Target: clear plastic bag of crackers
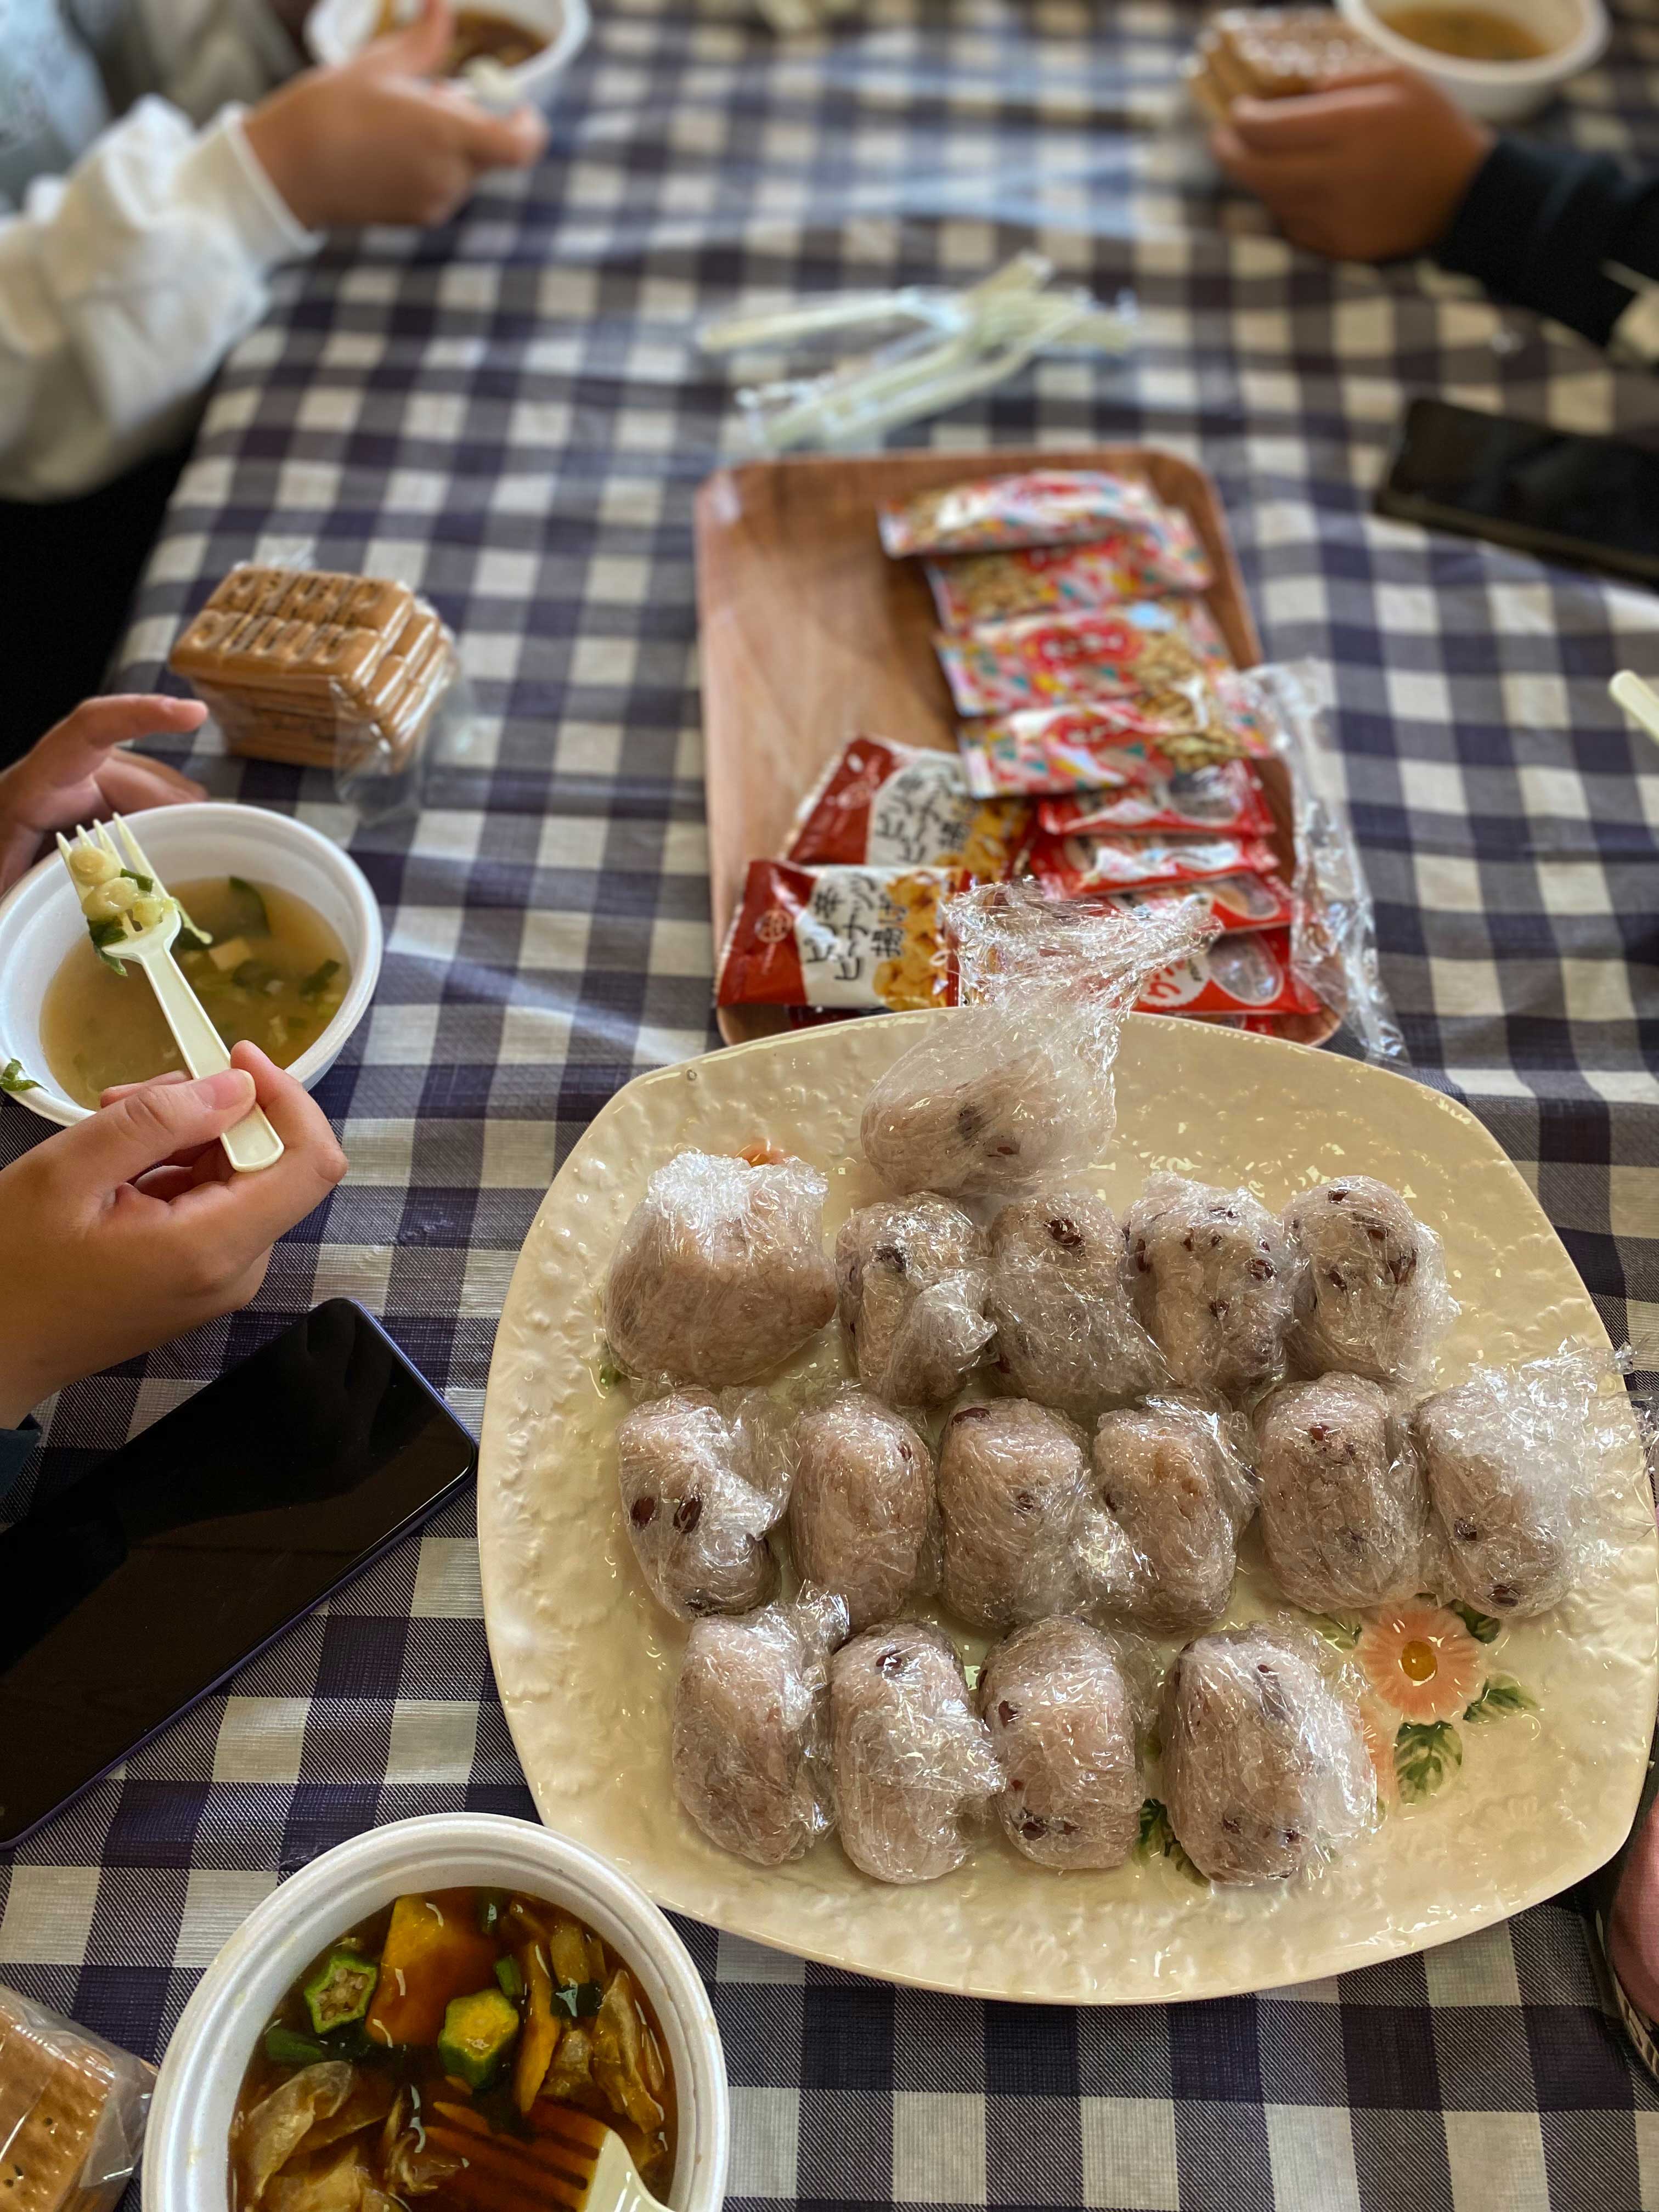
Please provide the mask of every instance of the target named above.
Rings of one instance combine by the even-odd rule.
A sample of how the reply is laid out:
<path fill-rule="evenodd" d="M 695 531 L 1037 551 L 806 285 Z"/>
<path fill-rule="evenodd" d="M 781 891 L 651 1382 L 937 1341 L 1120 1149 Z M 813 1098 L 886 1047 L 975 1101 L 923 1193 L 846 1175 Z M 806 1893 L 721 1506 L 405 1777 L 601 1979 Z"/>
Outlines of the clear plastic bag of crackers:
<path fill-rule="evenodd" d="M 1296 857 L 1290 955 L 1291 973 L 1345 1022 L 1369 1058 L 1401 1061 L 1409 1056 L 1378 963 L 1374 907 L 1363 862 L 1333 766 L 1329 725 L 1334 702 L 1331 672 L 1320 663 L 1302 661 L 1261 665 L 1229 680 L 1236 696 L 1265 734 L 1288 771 L 1292 794 Z"/>
<path fill-rule="evenodd" d="M 155 2069 L 51 2009 L 0 1984 L 0 2192 L 12 2212 L 112 2212 L 137 2166 L 155 2076 Z"/>
<path fill-rule="evenodd" d="M 380 822 L 418 811 L 432 767 L 465 757 L 473 710 L 452 634 L 434 607 L 404 581 L 320 569 L 299 555 L 287 560 L 239 564 L 223 578 L 174 643 L 168 663 L 210 708 L 229 753 L 328 775 L 337 797 L 363 821 Z"/>

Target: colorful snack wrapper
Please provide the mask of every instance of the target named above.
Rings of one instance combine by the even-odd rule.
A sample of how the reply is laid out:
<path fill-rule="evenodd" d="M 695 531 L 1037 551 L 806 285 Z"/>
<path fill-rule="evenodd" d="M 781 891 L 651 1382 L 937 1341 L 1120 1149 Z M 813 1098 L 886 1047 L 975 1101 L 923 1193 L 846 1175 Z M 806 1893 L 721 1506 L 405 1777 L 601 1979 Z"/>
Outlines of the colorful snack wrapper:
<path fill-rule="evenodd" d="M 981 795 L 1057 794 L 1081 790 L 1097 793 L 1139 789 L 1238 757 L 1242 746 L 1206 678 L 1195 674 L 1158 693 L 1076 701 L 966 721 L 957 726 L 958 749 L 969 790 Z"/>
<path fill-rule="evenodd" d="M 1211 919 L 1220 932 L 1254 931 L 1291 924 L 1295 914 L 1294 899 L 1288 887 L 1275 874 L 1242 874 L 1196 884 L 1172 883 L 1111 890 L 1105 894 L 1109 902 L 1123 911 L 1133 911 L 1149 902 L 1176 897 L 1196 897 L 1206 901 Z"/>
<path fill-rule="evenodd" d="M 1313 1013 L 1322 1010 L 1320 1000 L 1292 975 L 1290 962 L 1290 930 L 1279 928 L 1233 933 L 1217 939 L 1206 948 L 1158 972 L 1146 988 L 1139 1002 L 1139 1011 L 1188 1015 Z"/>
<path fill-rule="evenodd" d="M 934 642 L 957 709 L 963 715 L 1005 714 L 1031 708 L 1121 695 L 1149 702 L 1174 687 L 1228 666 L 1226 648 L 1204 603 L 1142 600 L 1092 612 L 1032 617 L 986 627 L 968 636 L 939 636 Z M 1209 709 L 1205 718 L 1220 723 L 1219 710 Z"/>
<path fill-rule="evenodd" d="M 1012 550 L 1033 546 L 1084 544 L 1129 533 L 1177 558 L 1195 542 L 1186 514 L 1164 504 L 1146 479 L 1104 472 L 1055 469 L 979 479 L 929 490 L 878 509 L 878 527 L 884 549 L 890 557 Z"/>
<path fill-rule="evenodd" d="M 722 954 L 716 1003 L 855 1008 L 912 1008 L 950 1004 L 951 966 L 937 933 L 940 900 L 970 886 L 965 871 L 833 866 L 812 870 L 779 861 L 753 860 Z"/>
<path fill-rule="evenodd" d="M 1036 827 L 1053 836 L 1067 836 L 1096 831 L 1136 834 L 1195 832 L 1260 836 L 1272 835 L 1275 820 L 1255 769 L 1242 759 L 1127 787 L 1121 793 L 1073 793 L 1037 801 Z"/>
<path fill-rule="evenodd" d="M 962 763 L 954 753 L 860 736 L 847 744 L 799 810 L 785 858 L 801 866 L 864 865 L 880 867 L 927 866 L 962 867 L 976 880 L 999 880 L 1009 872 L 1014 853 L 1029 826 L 1029 803 L 1009 798 L 976 799 L 970 792 Z"/>
<path fill-rule="evenodd" d="M 1019 872 L 1034 876 L 1051 896 L 1072 898 L 1098 891 L 1168 884 L 1194 884 L 1236 875 L 1271 875 L 1278 866 L 1275 853 L 1265 841 L 1230 837 L 1159 840 L 1095 833 L 1058 838 L 1037 831 L 1023 848 L 1018 865 Z"/>
<path fill-rule="evenodd" d="M 1032 615 L 1080 611 L 1178 592 L 1201 592 L 1212 580 L 1209 564 L 1183 516 L 1174 518 L 1180 526 L 1169 544 L 1126 531 L 1088 544 L 1024 547 L 1010 551 L 964 554 L 927 561 L 924 569 L 942 629 L 953 634 L 971 631 L 982 625 Z"/>

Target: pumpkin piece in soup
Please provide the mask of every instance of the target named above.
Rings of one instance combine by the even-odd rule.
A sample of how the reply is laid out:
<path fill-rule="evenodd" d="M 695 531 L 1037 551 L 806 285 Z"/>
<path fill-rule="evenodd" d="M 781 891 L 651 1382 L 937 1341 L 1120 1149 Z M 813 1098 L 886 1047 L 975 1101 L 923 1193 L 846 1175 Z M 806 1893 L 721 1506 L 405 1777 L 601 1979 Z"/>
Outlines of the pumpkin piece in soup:
<path fill-rule="evenodd" d="M 381 1955 L 378 1984 L 364 2024 L 370 2039 L 382 2045 L 435 2045 L 449 2002 L 487 1987 L 494 1981 L 496 1945 L 478 1926 L 473 1892 L 457 1889 L 402 1897 L 396 1899 Z"/>

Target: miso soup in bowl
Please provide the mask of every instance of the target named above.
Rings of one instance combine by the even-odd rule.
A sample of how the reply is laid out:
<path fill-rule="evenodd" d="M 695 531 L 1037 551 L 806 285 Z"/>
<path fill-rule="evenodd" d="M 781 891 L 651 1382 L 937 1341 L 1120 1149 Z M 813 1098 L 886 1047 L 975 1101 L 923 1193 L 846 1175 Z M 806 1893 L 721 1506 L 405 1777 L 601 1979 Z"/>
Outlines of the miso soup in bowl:
<path fill-rule="evenodd" d="M 356 863 L 325 836 L 290 817 L 234 804 L 204 801 L 134 817 L 133 829 L 168 890 L 179 899 L 200 935 L 181 930 L 173 954 L 227 1044 L 249 1038 L 309 1087 L 331 1066 L 367 1010 L 379 975 L 383 936 L 376 898 Z M 0 902 L 0 1069 L 15 1060 L 19 1102 L 52 1121 L 68 1124 L 95 1108 L 100 1090 L 113 1083 L 140 1080 L 183 1066 L 142 971 L 130 963 L 122 976 L 95 951 L 66 872 L 54 851 Z"/>

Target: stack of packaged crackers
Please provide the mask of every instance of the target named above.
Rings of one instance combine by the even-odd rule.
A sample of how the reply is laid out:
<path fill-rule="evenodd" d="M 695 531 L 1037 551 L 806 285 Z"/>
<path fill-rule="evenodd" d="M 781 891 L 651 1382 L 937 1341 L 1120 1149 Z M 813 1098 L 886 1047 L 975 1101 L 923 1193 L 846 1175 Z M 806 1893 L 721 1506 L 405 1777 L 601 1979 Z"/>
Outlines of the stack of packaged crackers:
<path fill-rule="evenodd" d="M 396 773 L 414 754 L 458 672 L 453 637 L 435 611 L 405 586 L 390 580 L 249 564 L 230 571 L 176 641 L 168 662 L 214 710 L 230 751 L 300 767 Z"/>
<path fill-rule="evenodd" d="M 1200 109 L 1214 122 L 1225 122 L 1236 99 L 1270 100 L 1304 95 L 1345 78 L 1372 72 L 1388 62 L 1378 48 L 1329 7 L 1229 9 L 1212 19 L 1183 69 L 1189 93 Z"/>
<path fill-rule="evenodd" d="M 1222 933 L 1195 959 L 1152 980 L 1142 1005 L 1210 1017 L 1281 1018 L 1320 1012 L 1321 1002 L 1292 972 L 1289 941 L 1295 902 L 1280 870 L 1276 821 L 1255 763 L 1273 749 L 1260 696 L 1235 670 L 1204 597 L 1212 568 L 1189 520 L 1137 476 L 1054 470 L 967 483 L 881 510 L 879 535 L 890 556 L 921 559 L 940 625 L 934 645 L 961 719 L 955 753 L 863 735 L 843 747 L 801 806 L 782 859 L 752 860 L 720 964 L 719 1004 L 782 1006 L 801 1023 L 837 1012 L 951 1004 L 957 981 L 939 920 L 943 902 L 972 883 L 1033 877 L 1054 898 L 1100 897 L 1127 909 L 1158 898 L 1203 897 Z"/>
<path fill-rule="evenodd" d="M 0 2199 L 8 2212 L 113 2212 L 137 2166 L 155 2077 L 152 2068 L 48 2009 L 0 1986 Z"/>

